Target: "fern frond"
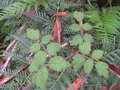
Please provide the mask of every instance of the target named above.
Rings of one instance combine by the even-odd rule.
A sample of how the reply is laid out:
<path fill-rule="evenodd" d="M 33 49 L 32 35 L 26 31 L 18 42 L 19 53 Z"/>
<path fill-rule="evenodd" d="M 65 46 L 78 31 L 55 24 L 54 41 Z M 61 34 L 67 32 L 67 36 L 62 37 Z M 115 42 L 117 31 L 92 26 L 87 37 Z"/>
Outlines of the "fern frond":
<path fill-rule="evenodd" d="M 89 16 L 87 17 L 89 17 L 89 21 L 93 23 L 97 23 L 94 27 L 94 28 L 96 31 L 96 35 L 97 35 L 99 40 L 105 40 L 109 41 L 110 45 L 112 43 L 115 35 L 119 35 L 120 33 L 118 29 L 120 28 L 120 24 L 119 26 L 120 21 L 119 18 L 120 20 L 118 13 L 119 15 L 118 9 L 112 8 L 114 9 L 108 8 L 107 9 L 103 9 L 102 13 L 101 13 L 97 11 L 92 11 L 88 12 Z"/>
<path fill-rule="evenodd" d="M 104 59 L 110 63 L 115 65 L 119 67 L 120 67 L 120 60 L 119 62 L 120 58 L 120 52 L 119 54 L 120 50 L 119 48 L 111 52 L 106 55 L 105 55 Z"/>
<path fill-rule="evenodd" d="M 24 12 L 26 9 L 28 11 L 29 10 L 33 7 L 37 8 L 38 4 L 39 4 L 39 0 L 34 1 L 32 0 L 23 0 L 20 2 L 16 2 L 12 4 L 11 4 L 3 10 L 1 11 L 0 16 L 0 20 L 2 20 L 8 17 L 12 16 L 16 16 L 18 13 L 19 12 Z"/>

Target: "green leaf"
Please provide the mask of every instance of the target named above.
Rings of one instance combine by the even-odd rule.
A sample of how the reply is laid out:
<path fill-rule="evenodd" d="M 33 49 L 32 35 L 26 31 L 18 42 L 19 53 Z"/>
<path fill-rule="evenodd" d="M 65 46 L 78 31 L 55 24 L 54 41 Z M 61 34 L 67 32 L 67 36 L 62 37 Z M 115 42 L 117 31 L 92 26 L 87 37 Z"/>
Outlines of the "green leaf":
<path fill-rule="evenodd" d="M 85 73 L 88 73 L 92 71 L 94 63 L 93 60 L 89 59 L 84 63 L 84 69 Z"/>
<path fill-rule="evenodd" d="M 36 53 L 34 57 L 36 60 L 37 61 L 40 61 L 38 63 L 40 64 L 38 65 L 43 65 L 45 63 L 46 59 L 46 53 L 42 51 L 40 51 Z"/>
<path fill-rule="evenodd" d="M 93 37 L 91 35 L 87 34 L 86 33 L 83 37 L 84 41 L 87 42 L 92 43 L 93 41 Z"/>
<path fill-rule="evenodd" d="M 27 37 L 32 40 L 36 40 L 39 39 L 40 35 L 39 31 L 37 30 L 31 29 L 27 29 Z"/>
<path fill-rule="evenodd" d="M 87 31 L 91 30 L 92 28 L 92 26 L 90 24 L 86 23 L 84 24 L 83 24 L 82 28 L 86 30 Z"/>
<path fill-rule="evenodd" d="M 48 43 L 47 49 L 48 53 L 52 55 L 56 55 L 57 53 L 55 52 L 59 51 L 60 47 L 61 49 L 60 45 L 61 47 L 60 43 L 50 43 L 49 45 Z"/>
<path fill-rule="evenodd" d="M 48 79 L 49 73 L 46 67 L 41 67 L 41 68 L 38 72 L 34 74 L 32 78 L 32 82 L 38 86 L 43 90 L 46 90 L 45 86 L 46 88 L 46 82 Z"/>
<path fill-rule="evenodd" d="M 80 26 L 77 24 L 72 24 L 69 28 L 74 31 L 75 31 L 75 32 L 80 30 Z"/>
<path fill-rule="evenodd" d="M 74 68 L 74 72 L 77 72 L 81 67 L 84 63 L 86 59 L 82 56 L 78 55 L 76 55 L 72 58 L 74 59 L 72 63 Z"/>
<path fill-rule="evenodd" d="M 48 8 L 48 4 L 47 4 L 46 0 L 41 0 L 41 4 L 46 8 Z"/>
<path fill-rule="evenodd" d="M 49 67 L 56 71 L 60 71 L 65 69 L 71 66 L 71 64 L 63 59 L 63 58 L 59 56 L 56 56 L 52 58 L 49 63 Z"/>
<path fill-rule="evenodd" d="M 103 56 L 104 52 L 101 50 L 94 50 L 92 54 L 92 58 L 95 59 L 99 59 Z"/>
<path fill-rule="evenodd" d="M 104 76 L 106 78 L 110 77 L 109 76 L 109 74 L 108 67 L 109 67 L 106 63 L 102 62 L 97 62 L 95 65 L 96 68 L 99 75 Z"/>
<path fill-rule="evenodd" d="M 44 64 L 46 60 L 46 56 L 45 52 L 41 51 L 40 51 L 36 53 L 32 62 L 33 63 L 31 63 L 29 68 L 30 72 L 33 72 L 38 71 L 38 70 L 41 66 L 42 65 Z"/>
<path fill-rule="evenodd" d="M 42 43 L 45 44 L 49 43 L 51 41 L 52 35 L 47 35 L 42 38 Z"/>
<path fill-rule="evenodd" d="M 75 45 L 82 44 L 83 40 L 81 36 L 79 35 L 75 35 L 77 36 L 74 36 L 70 44 L 73 46 Z"/>
<path fill-rule="evenodd" d="M 74 19 L 75 17 L 77 21 L 82 21 L 84 17 L 84 13 L 76 11 L 73 13 Z"/>
<path fill-rule="evenodd" d="M 40 43 L 34 43 L 30 48 L 30 52 L 35 52 L 39 50 L 40 50 L 40 45 L 41 47 Z"/>
<path fill-rule="evenodd" d="M 81 53 L 85 55 L 90 53 L 91 49 L 91 44 L 87 42 L 85 42 L 81 45 L 79 45 L 79 49 Z"/>
<path fill-rule="evenodd" d="M 38 60 L 33 59 L 33 60 L 29 67 L 29 71 L 32 72 L 38 71 L 40 67 L 38 62 L 36 61 Z"/>

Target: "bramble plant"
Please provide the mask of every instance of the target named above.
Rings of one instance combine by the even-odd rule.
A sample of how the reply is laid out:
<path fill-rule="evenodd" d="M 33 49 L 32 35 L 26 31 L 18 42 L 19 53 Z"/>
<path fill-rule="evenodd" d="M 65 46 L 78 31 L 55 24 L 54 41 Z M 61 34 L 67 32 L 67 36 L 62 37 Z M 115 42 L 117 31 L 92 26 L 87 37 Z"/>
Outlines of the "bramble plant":
<path fill-rule="evenodd" d="M 120 21 L 119 17 L 120 13 L 120 8 L 115 6 L 111 6 L 111 2 L 115 0 L 107 0 L 109 5 L 104 7 L 100 7 L 100 10 L 97 6 L 97 1 L 101 2 L 105 0 L 43 0 L 0 0 L 0 34 L 3 39 L 6 35 L 5 42 L 5 46 L 0 46 L 1 53 L 0 58 L 0 90 L 100 90 L 104 89 L 111 90 L 115 90 L 119 88 L 120 78 L 120 43 L 120 38 L 119 36 L 120 32 L 119 27 L 120 29 Z M 0 44 L 3 40 L 0 40 Z M 10 32 L 9 34 L 8 29 Z"/>
<path fill-rule="evenodd" d="M 40 35 L 40 32 L 37 30 L 31 29 L 27 29 L 27 36 L 29 39 L 37 41 L 30 47 L 30 52 L 33 53 L 34 53 L 34 57 L 31 64 L 30 65 L 29 70 L 32 74 L 33 72 L 32 78 L 32 82 L 36 84 L 36 85 L 40 87 L 44 90 L 45 90 L 46 83 L 49 77 L 49 73 L 51 73 L 49 70 L 49 68 L 53 70 L 53 71 L 60 72 L 68 68 L 73 67 L 75 72 L 79 71 L 79 70 L 82 66 L 84 67 L 84 71 L 87 75 L 87 73 L 92 73 L 92 70 L 95 69 L 98 73 L 98 74 L 107 78 L 109 77 L 109 73 L 108 66 L 105 62 L 100 61 L 99 59 L 103 57 L 104 51 L 100 50 L 96 50 L 92 51 L 91 46 L 91 45 L 94 41 L 92 35 L 87 33 L 92 29 L 92 26 L 90 24 L 86 23 L 85 23 L 81 26 L 77 24 L 72 24 L 70 27 L 70 29 L 77 33 L 77 34 L 73 36 L 72 41 L 70 41 L 70 45 L 74 48 L 75 47 L 79 48 L 79 50 L 80 52 L 76 55 L 71 58 L 73 59 L 70 63 L 69 59 L 68 61 L 64 60 L 64 57 L 58 55 L 59 51 L 61 48 L 61 44 L 60 43 L 52 42 L 51 40 L 52 36 L 50 35 L 45 35 L 41 40 L 39 39 Z M 83 20 L 84 16 L 84 13 L 75 11 L 73 14 L 74 18 L 79 22 Z M 82 33 L 81 29 L 85 29 L 84 30 Z M 47 56 L 48 54 L 48 58 Z"/>

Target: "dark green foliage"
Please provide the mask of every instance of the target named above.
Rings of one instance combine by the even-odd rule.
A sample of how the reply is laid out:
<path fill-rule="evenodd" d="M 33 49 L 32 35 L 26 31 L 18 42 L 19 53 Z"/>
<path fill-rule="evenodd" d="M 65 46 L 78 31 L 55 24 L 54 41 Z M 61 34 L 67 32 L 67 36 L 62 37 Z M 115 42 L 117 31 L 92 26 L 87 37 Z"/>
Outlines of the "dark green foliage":
<path fill-rule="evenodd" d="M 7 90 L 14 90 L 21 89 L 32 82 L 35 83 L 27 90 L 42 90 L 47 89 L 54 90 L 58 89 L 59 90 L 67 90 L 65 89 L 70 88 L 73 90 L 72 83 L 78 78 L 82 78 L 80 71 L 84 74 L 91 72 L 90 76 L 86 76 L 85 85 L 80 88 L 87 90 L 94 90 L 94 89 L 98 90 L 98 86 L 104 86 L 104 85 L 113 87 L 114 85 L 119 83 L 119 78 L 114 74 L 107 70 L 108 66 L 104 63 L 99 62 L 97 59 L 102 58 L 106 61 L 119 67 L 120 67 L 120 61 L 119 63 L 120 56 L 119 43 L 120 39 L 115 35 L 119 35 L 119 7 L 111 9 L 109 8 L 103 9 L 102 13 L 99 13 L 99 11 L 90 11 L 83 13 L 84 8 L 82 4 L 78 3 L 69 2 L 68 0 L 46 0 L 46 2 L 43 0 L 5 0 L 1 0 L 3 5 L 0 8 L 1 9 L 0 15 L 0 19 L 2 23 L 0 27 L 2 32 L 5 28 L 5 30 L 13 30 L 6 38 L 6 40 L 13 40 L 13 39 L 17 40 L 18 45 L 16 48 L 15 52 L 10 52 L 12 51 L 7 52 L 5 58 L 11 57 L 12 57 L 11 62 L 12 66 L 8 67 L 8 69 L 1 69 L 0 72 L 6 77 L 10 77 L 15 75 L 15 77 L 6 84 L 0 85 L 0 89 Z M 67 11 L 68 15 L 64 17 L 60 16 L 62 28 L 62 44 L 51 42 L 52 34 L 53 27 L 55 23 L 55 16 L 52 15 L 59 11 Z M 36 10 L 37 14 L 34 18 L 30 19 L 27 17 L 15 11 L 17 10 L 22 12 Z M 69 60 L 65 61 L 64 58 L 74 53 L 74 50 L 78 50 L 82 53 L 80 53 L 72 58 L 72 56 Z M 19 27 L 25 23 L 26 27 L 22 32 L 18 34 Z M 108 40 L 111 45 L 115 44 L 113 48 L 108 48 L 105 44 Z M 82 27 L 77 24 L 77 22 L 83 20 L 83 18 L 85 22 Z M 104 43 L 97 45 L 93 43 L 99 40 L 99 41 L 103 40 Z M 63 44 L 68 42 L 69 46 L 64 48 L 59 47 Z M 28 70 L 18 73 L 18 71 L 26 66 Z M 78 30 L 82 29 L 82 28 L 86 30 L 83 34 Z M 72 12 L 77 11 L 77 14 L 81 14 L 81 18 Z M 79 27 L 75 27 L 69 28 L 70 26 L 75 24 Z M 89 59 L 86 54 L 89 54 L 93 59 Z M 50 53 L 52 56 L 46 58 L 46 54 L 49 56 Z M 115 42 L 112 41 L 114 36 Z M 34 44 L 36 47 L 38 48 L 34 48 Z M 105 66 L 102 69 L 101 66 Z M 109 79 L 105 79 L 108 77 L 109 75 Z M 34 32 L 29 32 L 31 30 Z M 91 50 L 93 51 L 91 54 Z M 103 51 L 105 51 L 104 53 L 103 55 Z M 93 34 L 89 33 L 92 32 Z M 1 32 L 0 33 L 2 36 Z"/>

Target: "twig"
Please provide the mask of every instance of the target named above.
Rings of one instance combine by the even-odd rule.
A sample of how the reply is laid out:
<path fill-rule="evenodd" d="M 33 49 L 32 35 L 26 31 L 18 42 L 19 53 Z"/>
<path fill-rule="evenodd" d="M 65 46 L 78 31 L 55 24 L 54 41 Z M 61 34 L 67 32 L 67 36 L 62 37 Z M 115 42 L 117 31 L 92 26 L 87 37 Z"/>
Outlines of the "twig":
<path fill-rule="evenodd" d="M 18 40 L 13 40 L 6 49 L 5 52 L 9 51 L 11 48 L 12 46 L 13 48 L 13 46 L 16 42 Z M 5 53 L 2 54 L 5 55 Z"/>
<path fill-rule="evenodd" d="M 0 84 L 5 84 L 12 80 L 14 78 L 21 72 L 23 72 L 27 70 L 29 66 L 29 65 L 17 71 L 17 73 L 10 77 L 5 78 L 2 80 L 0 80 Z"/>
<path fill-rule="evenodd" d="M 3 70 L 6 68 L 10 61 L 12 57 L 11 55 L 10 57 L 8 57 L 3 67 Z M 12 51 L 13 53 L 15 51 L 17 44 L 18 46 L 18 41 L 13 48 Z"/>
<path fill-rule="evenodd" d="M 27 86 L 22 89 L 23 90 L 28 90 L 26 89 L 30 87 L 34 84 L 33 83 L 29 83 L 31 84 L 25 85 Z"/>
<path fill-rule="evenodd" d="M 26 82 L 30 77 L 32 74 L 33 73 L 30 73 L 22 84 L 17 90 L 21 90 L 21 88 Z"/>
<path fill-rule="evenodd" d="M 6 46 L 0 46 L 0 49 L 3 49 L 7 47 L 9 45 L 4 45 Z"/>

